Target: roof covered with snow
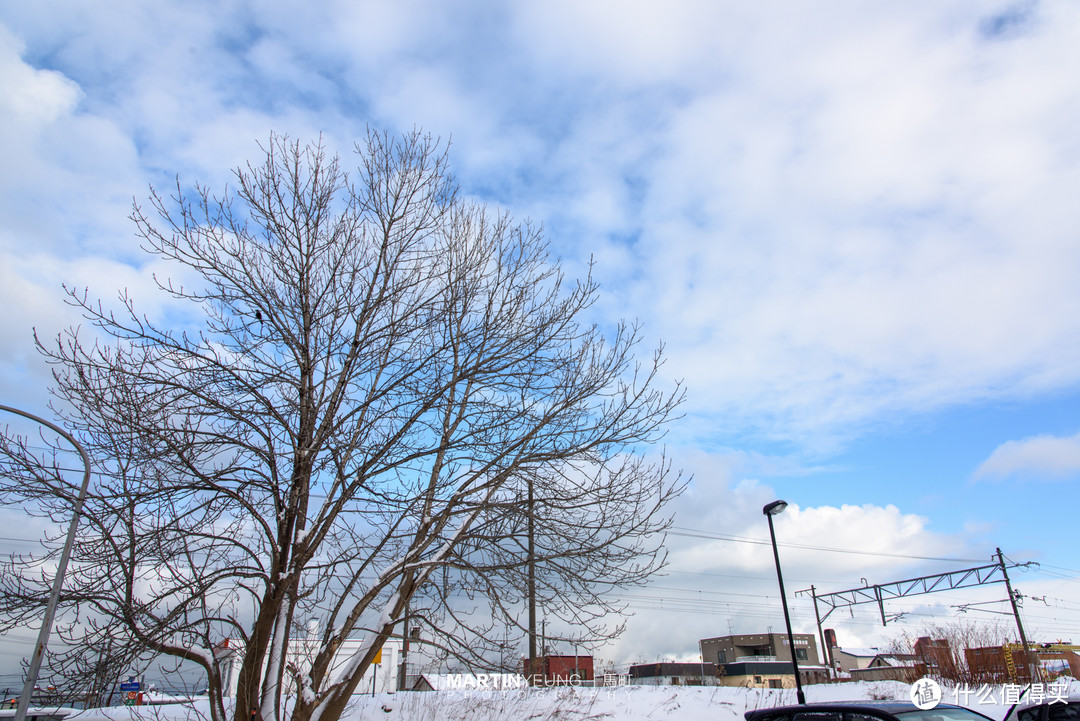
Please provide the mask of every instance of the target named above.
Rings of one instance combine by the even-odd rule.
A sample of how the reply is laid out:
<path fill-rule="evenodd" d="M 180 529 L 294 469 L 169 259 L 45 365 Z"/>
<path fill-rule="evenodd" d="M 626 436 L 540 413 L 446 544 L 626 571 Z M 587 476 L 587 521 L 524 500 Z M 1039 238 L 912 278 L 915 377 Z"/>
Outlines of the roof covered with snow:
<path fill-rule="evenodd" d="M 833 650 L 850 656 L 871 658 L 882 654 L 883 653 L 882 649 L 875 647 L 845 647 L 841 648 L 836 648 Z"/>

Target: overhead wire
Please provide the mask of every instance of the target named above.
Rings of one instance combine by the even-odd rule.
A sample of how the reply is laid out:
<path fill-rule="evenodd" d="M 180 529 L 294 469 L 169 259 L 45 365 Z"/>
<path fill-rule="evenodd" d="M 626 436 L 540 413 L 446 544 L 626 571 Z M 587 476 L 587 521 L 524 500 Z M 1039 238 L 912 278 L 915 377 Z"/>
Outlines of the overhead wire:
<path fill-rule="evenodd" d="M 984 563 L 987 559 L 973 559 L 949 557 L 940 557 L 903 554 L 880 551 L 869 551 L 853 549 L 846 549 L 786 542 L 778 542 L 776 546 L 809 550 L 859 555 L 890 557 L 918 560 L 969 563 Z M 714 533 L 697 529 L 674 526 L 667 531 L 669 535 L 735 542 L 759 545 L 772 545 L 771 539 L 765 539 Z"/>

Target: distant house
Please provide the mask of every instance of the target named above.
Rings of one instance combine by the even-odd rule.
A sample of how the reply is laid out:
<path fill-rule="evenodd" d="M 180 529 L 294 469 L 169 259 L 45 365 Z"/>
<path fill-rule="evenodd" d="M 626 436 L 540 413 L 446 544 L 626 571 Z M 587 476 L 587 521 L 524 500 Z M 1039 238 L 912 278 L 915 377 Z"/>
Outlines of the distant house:
<path fill-rule="evenodd" d="M 737 662 L 791 662 L 794 658 L 800 665 L 817 666 L 821 664 L 814 634 L 793 634 L 794 652 L 790 649 L 787 634 L 766 633 L 758 634 L 730 635 L 699 640 L 699 648 L 703 660 L 721 665 Z"/>
<path fill-rule="evenodd" d="M 878 681 L 891 680 L 907 683 L 913 683 L 926 675 L 926 666 L 915 654 L 906 654 L 890 653 L 876 655 L 865 668 L 856 668 L 849 670 L 852 680 Z"/>
<path fill-rule="evenodd" d="M 767 633 L 723 636 L 699 640 L 699 646 L 703 659 L 718 664 L 720 685 L 760 688 L 795 688 L 795 681 L 793 661 L 797 662 L 802 683 L 807 684 L 828 681 L 828 668 L 821 664 L 814 634 L 793 634 L 794 649 L 792 649 L 787 634 Z"/>
<path fill-rule="evenodd" d="M 416 691 L 440 691 L 449 689 L 450 685 L 448 677 L 448 674 L 434 674 L 422 673 L 416 676 L 415 681 L 409 690 Z"/>
<path fill-rule="evenodd" d="M 882 655 L 884 651 L 876 647 L 861 648 L 857 647 L 833 647 L 830 651 L 833 661 L 840 670 L 847 672 L 859 669 L 869 668 L 874 659 Z"/>
<path fill-rule="evenodd" d="M 1005 683 L 1014 681 L 1016 674 L 1009 671 L 1004 650 L 1001 646 L 989 646 L 991 647 L 969 648 L 964 650 L 965 660 L 974 681 L 982 683 Z"/>
<path fill-rule="evenodd" d="M 1079 649 L 1075 646 L 1064 644 L 1044 644 L 1036 650 L 1036 656 L 1040 670 L 1044 678 L 1053 679 L 1063 675 L 1067 675 L 1080 679 L 1080 656 L 1075 652 Z M 1022 654 L 1018 652 L 1014 655 L 1023 663 Z"/>
<path fill-rule="evenodd" d="M 551 683 L 591 682 L 595 679 L 593 659 L 592 655 L 547 655 L 536 659 L 537 668 L 530 670 L 528 658 L 522 659 L 522 674 L 528 678 L 536 676 L 539 683 Z"/>
<path fill-rule="evenodd" d="M 715 663 L 690 662 L 686 663 L 668 662 L 632 665 L 629 669 L 629 683 L 636 685 L 673 685 L 696 686 L 713 686 L 718 685 L 718 667 Z"/>
<path fill-rule="evenodd" d="M 719 685 L 730 687 L 759 688 L 796 688 L 794 666 L 789 662 L 765 661 L 739 661 L 734 663 L 724 664 L 720 667 Z M 829 673 L 826 666 L 805 666 L 799 663 L 799 674 L 803 685 L 829 682 Z"/>
<path fill-rule="evenodd" d="M 721 685 L 763 688 L 787 688 L 796 686 L 792 660 L 797 663 L 803 683 L 818 683 L 828 679 L 828 669 L 821 665 L 815 636 L 811 634 L 793 634 L 794 649 L 792 649 L 787 634 L 767 633 L 722 636 L 699 640 L 699 646 L 703 659 L 717 663 Z"/>
<path fill-rule="evenodd" d="M 833 668 L 842 674 L 846 674 L 853 680 L 877 681 L 882 680 L 894 680 L 911 683 L 926 675 L 926 665 L 917 654 L 905 654 L 886 651 L 877 647 L 839 647 L 835 630 L 825 628 L 824 635 L 829 647 L 827 651 Z"/>
<path fill-rule="evenodd" d="M 1005 647 L 999 646 L 965 649 L 964 653 L 969 672 L 974 681 L 984 683 L 1005 683 L 1026 682 L 1030 680 L 1029 660 L 1022 650 L 1020 644 L 1011 644 Z M 1067 644 L 1043 644 L 1032 648 L 1031 661 L 1035 662 L 1044 679 L 1053 679 L 1062 674 L 1080 678 L 1080 657 L 1077 653 L 1078 647 Z"/>
<path fill-rule="evenodd" d="M 879 681 L 886 680 L 895 680 L 907 683 L 911 683 L 926 675 L 926 665 L 918 654 L 904 654 L 887 651 L 877 647 L 838 647 L 835 630 L 825 629 L 824 634 L 826 641 L 829 645 L 828 654 L 834 670 L 847 675 L 853 680 Z"/>
<path fill-rule="evenodd" d="M 947 639 L 932 639 L 928 637 L 921 637 L 914 643 L 914 652 L 921 662 L 925 664 L 927 673 L 938 677 L 954 679 L 958 677 L 957 663 L 953 656 L 952 650 Z"/>

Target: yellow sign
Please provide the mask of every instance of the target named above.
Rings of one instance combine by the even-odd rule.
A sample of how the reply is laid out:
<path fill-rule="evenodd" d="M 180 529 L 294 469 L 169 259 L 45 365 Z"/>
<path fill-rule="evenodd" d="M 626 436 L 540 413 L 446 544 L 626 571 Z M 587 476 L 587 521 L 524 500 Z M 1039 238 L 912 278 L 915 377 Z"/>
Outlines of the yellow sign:
<path fill-rule="evenodd" d="M 382 649 L 381 646 L 379 650 L 371 663 L 375 664 L 381 664 Z"/>

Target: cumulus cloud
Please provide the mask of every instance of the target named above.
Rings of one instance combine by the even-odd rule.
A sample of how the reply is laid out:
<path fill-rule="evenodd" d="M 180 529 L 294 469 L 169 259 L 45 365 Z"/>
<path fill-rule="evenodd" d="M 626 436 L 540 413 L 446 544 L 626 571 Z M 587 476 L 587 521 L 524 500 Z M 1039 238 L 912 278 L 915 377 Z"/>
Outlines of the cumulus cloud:
<path fill-rule="evenodd" d="M 802 8 L 768 2 L 749 5 L 684 2 L 660 11 L 645 3 L 528 5 L 499 11 L 410 5 L 407 13 L 359 5 L 340 19 L 318 51 L 333 58 L 353 98 L 374 117 L 406 128 L 417 122 L 455 140 L 454 158 L 469 191 L 546 222 L 558 251 L 572 267 L 592 253 L 606 294 L 598 309 L 612 316 L 637 315 L 668 345 L 671 372 L 693 388 L 690 413 L 701 426 L 735 434 L 821 441 L 857 433 L 883 419 L 1068 386 L 1080 380 L 1080 301 L 1070 289 L 1079 255 L 1068 231 L 1080 218 L 1071 197 L 1080 180 L 1072 129 L 1080 111 L 1069 70 L 1076 62 L 1080 16 L 1069 3 L 1046 2 L 1020 13 L 1006 5 L 977 7 L 962 3 L 865 8 L 853 2 Z M 311 54 L 292 50 L 288 57 L 301 64 Z M 298 37 L 317 36 L 304 22 Z M 372 22 L 388 30 L 370 38 Z"/>
<path fill-rule="evenodd" d="M 1002 479 L 1008 477 L 1031 478 L 1062 478 L 1073 477 L 1080 473 L 1080 434 L 1067 437 L 1043 435 L 1002 443 L 975 469 L 973 479 Z"/>
<path fill-rule="evenodd" d="M 58 72 L 33 68 L 20 61 L 19 54 L 25 47 L 7 29 L 0 26 L 0 80 L 6 89 L 0 100 L 0 116 L 7 131 L 15 124 L 34 125 L 51 122 L 61 115 L 71 111 L 81 96 L 81 91 L 76 84 Z"/>
<path fill-rule="evenodd" d="M 767 521 L 762 514 L 763 506 L 779 497 L 776 489 L 765 483 L 740 476 L 742 459 L 725 454 L 687 452 L 679 455 L 696 478 L 676 505 L 676 523 L 668 538 L 669 564 L 664 574 L 645 588 L 622 595 L 634 615 L 624 636 L 597 652 L 600 657 L 621 661 L 697 660 L 697 640 L 713 636 L 783 630 L 783 619 Z M 884 583 L 956 568 L 958 563 L 926 561 L 930 558 L 987 557 L 986 549 L 972 549 L 964 537 L 935 530 L 929 518 L 888 505 L 801 506 L 794 502 L 774 520 L 793 626 L 798 633 L 816 633 L 814 608 L 809 594 L 795 594 L 814 586 L 819 594 L 850 589 L 869 583 Z M 878 645 L 882 632 L 878 610 L 872 604 L 833 614 L 824 626 L 838 629 L 848 645 Z M 927 604 L 927 598 L 891 602 L 887 613 L 911 612 Z"/>
<path fill-rule="evenodd" d="M 801 8 L 778 2 L 716 4 L 686 1 L 660 11 L 648 4 L 447 5 L 417 1 L 396 6 L 356 3 L 298 17 L 284 4 L 255 14 L 235 3 L 214 14 L 194 5 L 96 15 L 71 7 L 69 27 L 52 28 L 23 11 L 18 27 L 40 45 L 58 47 L 50 59 L 94 92 L 76 88 L 55 71 L 20 66 L 57 96 L 40 107 L 62 117 L 76 96 L 136 147 L 143 177 L 161 180 L 173 171 L 216 184 L 274 127 L 307 139 L 324 130 L 343 151 L 365 123 L 406 129 L 418 123 L 454 142 L 454 161 L 468 193 L 546 222 L 557 251 L 575 271 L 593 254 L 606 293 L 597 313 L 639 316 L 668 346 L 671 373 L 688 381 L 695 424 L 723 433 L 827 444 L 882 421 L 960 404 L 1061 388 L 1080 381 L 1080 299 L 1071 290 L 1080 255 L 1068 232 L 1080 222 L 1074 199 L 1080 172 L 1073 129 L 1080 110 L 1071 73 L 1080 52 L 1080 13 L 1071 2 L 1044 2 L 1020 12 L 1006 4 L 978 7 L 962 2 L 868 8 L 847 2 Z M 97 138 L 82 138 L 80 148 L 100 147 Z"/>
<path fill-rule="evenodd" d="M 1038 71 L 1062 52 L 1061 44 L 1075 33 L 1076 17 L 1061 29 L 1041 27 L 1041 43 L 989 44 L 962 26 L 948 27 L 928 16 L 888 17 L 843 17 L 837 26 L 791 38 L 791 55 L 775 62 L 749 47 L 732 72 L 744 81 L 738 86 L 706 86 L 689 102 L 672 110 L 641 218 L 646 230 L 637 250 L 649 272 L 620 292 L 621 307 L 647 307 L 696 390 L 694 402 L 738 423 L 758 425 L 764 432 L 798 436 L 855 426 L 889 414 L 922 412 L 969 401 L 1075 383 L 1080 352 L 1080 301 L 1069 290 L 1079 255 L 1068 230 L 1078 219 L 1059 189 L 1078 185 L 1072 133 L 1055 119 L 1080 113 L 1066 73 Z M 757 26 L 759 48 L 777 47 L 781 30 Z"/>

